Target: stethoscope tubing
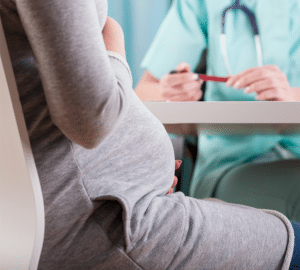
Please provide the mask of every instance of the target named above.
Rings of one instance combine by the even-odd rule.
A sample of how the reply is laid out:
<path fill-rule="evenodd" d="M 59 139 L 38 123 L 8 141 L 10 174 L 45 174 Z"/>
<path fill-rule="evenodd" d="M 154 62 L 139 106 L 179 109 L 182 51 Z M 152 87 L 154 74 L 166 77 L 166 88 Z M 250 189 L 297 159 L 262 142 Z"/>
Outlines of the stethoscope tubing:
<path fill-rule="evenodd" d="M 263 65 L 262 52 L 261 42 L 260 38 L 257 24 L 255 16 L 255 14 L 246 7 L 245 6 L 240 4 L 238 0 L 236 0 L 234 4 L 228 7 L 224 10 L 222 14 L 221 25 L 221 33 L 220 38 L 221 50 L 224 60 L 227 71 L 229 75 L 232 75 L 232 70 L 231 72 L 230 64 L 227 52 L 226 34 L 225 30 L 226 22 L 226 16 L 228 12 L 229 11 L 234 9 L 243 11 L 249 19 L 251 24 L 254 35 L 255 45 L 257 54 L 257 58 L 258 66 L 262 66 Z"/>

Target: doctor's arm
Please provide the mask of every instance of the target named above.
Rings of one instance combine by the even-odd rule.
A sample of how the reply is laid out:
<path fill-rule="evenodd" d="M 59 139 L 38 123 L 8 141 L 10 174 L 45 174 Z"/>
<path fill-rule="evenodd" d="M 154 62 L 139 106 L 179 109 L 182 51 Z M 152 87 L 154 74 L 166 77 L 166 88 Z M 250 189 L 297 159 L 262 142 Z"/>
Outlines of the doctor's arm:
<path fill-rule="evenodd" d="M 137 86 L 135 91 L 139 98 L 144 101 L 148 100 L 157 101 L 161 100 L 178 101 L 197 101 L 201 98 L 202 94 L 200 89 L 202 82 L 201 80 L 198 80 L 198 75 L 192 72 L 191 73 L 190 65 L 186 63 L 180 63 L 176 68 L 177 74 L 165 74 L 160 80 L 156 78 L 147 70 Z"/>
<path fill-rule="evenodd" d="M 163 91 L 158 79 L 157 79 L 147 70 L 143 75 L 141 79 L 135 89 L 134 88 L 135 92 L 140 99 L 140 100 L 145 101 L 151 100 L 152 101 L 162 101 L 166 100 L 162 95 Z"/>

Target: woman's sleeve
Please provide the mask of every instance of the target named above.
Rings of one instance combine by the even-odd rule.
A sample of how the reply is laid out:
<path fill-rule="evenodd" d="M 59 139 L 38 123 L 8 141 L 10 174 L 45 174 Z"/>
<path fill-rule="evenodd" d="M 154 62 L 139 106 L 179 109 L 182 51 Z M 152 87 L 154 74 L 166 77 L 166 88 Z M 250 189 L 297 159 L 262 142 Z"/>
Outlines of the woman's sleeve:
<path fill-rule="evenodd" d="M 94 0 L 50 0 L 16 0 L 17 9 L 27 36 L 32 48 L 35 60 L 41 77 L 46 98 L 52 120 L 65 135 L 74 142 L 87 148 L 92 148 L 98 145 L 114 127 L 126 108 L 126 92 L 132 87 L 129 73 L 124 65 L 114 57 L 109 57 L 104 44 L 99 17 L 101 13 Z M 106 9 L 103 15 L 106 19 Z"/>
<path fill-rule="evenodd" d="M 207 46 L 207 39 L 208 19 L 206 7 L 204 0 L 174 0 L 171 8 L 159 29 L 153 42 L 142 63 L 142 67 L 147 68 L 156 78 L 160 79 L 165 74 L 175 69 L 178 64 L 182 62 L 186 62 L 190 64 L 192 70 L 195 70 L 200 60 L 202 52 Z"/>

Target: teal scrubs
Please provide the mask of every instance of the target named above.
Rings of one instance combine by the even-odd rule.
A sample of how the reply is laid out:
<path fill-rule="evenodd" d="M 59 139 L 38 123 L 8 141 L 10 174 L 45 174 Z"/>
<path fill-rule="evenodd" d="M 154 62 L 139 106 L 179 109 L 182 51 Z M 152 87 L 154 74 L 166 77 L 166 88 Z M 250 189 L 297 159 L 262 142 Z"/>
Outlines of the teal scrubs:
<path fill-rule="evenodd" d="M 220 41 L 221 27 L 221 14 L 225 8 L 234 2 L 233 0 L 175 0 L 159 30 L 153 43 L 144 59 L 142 66 L 146 68 L 158 79 L 175 68 L 181 62 L 188 62 L 194 71 L 204 49 L 208 48 L 207 69 L 208 75 L 224 76 L 228 75 L 223 57 L 221 53 Z M 199 151 L 191 186 L 190 195 L 197 198 L 211 197 L 219 180 L 229 169 L 260 158 L 275 149 L 278 145 L 296 158 L 300 158 L 300 135 L 265 135 L 227 136 L 221 135 L 199 135 Z M 241 0 L 241 4 L 245 5 L 255 13 L 259 29 L 262 47 L 263 65 L 277 65 L 287 76 L 291 87 L 300 87 L 300 0 Z M 236 74 L 249 68 L 257 66 L 257 59 L 253 33 L 248 19 L 243 12 L 234 10 L 227 16 L 226 27 L 228 55 L 232 73 Z M 208 82 L 205 97 L 205 101 L 255 101 L 255 93 L 247 94 L 240 90 L 229 88 L 224 84 Z M 285 184 L 289 181 L 285 179 Z"/>

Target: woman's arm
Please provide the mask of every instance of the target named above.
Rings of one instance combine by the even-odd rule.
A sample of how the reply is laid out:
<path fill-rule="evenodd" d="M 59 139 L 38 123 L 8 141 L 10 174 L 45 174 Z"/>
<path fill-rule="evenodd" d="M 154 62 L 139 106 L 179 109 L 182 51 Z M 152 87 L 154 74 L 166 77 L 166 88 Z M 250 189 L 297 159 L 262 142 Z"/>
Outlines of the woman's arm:
<path fill-rule="evenodd" d="M 104 27 L 102 32 L 103 38 L 107 51 L 112 51 L 117 53 L 125 59 L 126 59 L 124 36 L 124 35 L 123 31 L 120 25 L 113 19 L 109 17 L 108 16 Z"/>
<path fill-rule="evenodd" d="M 101 16 L 106 17 L 106 1 L 100 2 L 100 7 L 95 5 L 95 1 L 89 0 L 84 1 L 78 0 L 46 0 L 42 1 L 36 0 L 16 0 L 17 9 L 27 36 L 32 48 L 42 81 L 45 95 L 52 120 L 63 133 L 72 141 L 86 148 L 96 147 L 112 130 L 127 107 L 127 93 L 131 87 L 130 75 L 123 64 L 115 59 L 109 59 L 102 35 Z M 114 30 L 119 34 L 115 36 L 104 29 L 108 47 L 122 54 L 124 41 L 119 28 L 114 26 Z"/>
<path fill-rule="evenodd" d="M 192 72 L 191 72 L 189 63 L 180 63 L 176 68 L 177 74 L 166 74 L 159 80 L 154 77 L 148 70 L 142 78 L 136 89 L 136 93 L 141 100 L 158 100 L 181 101 L 196 101 L 200 99 L 202 95 L 201 87 L 202 81 L 198 79 L 198 75 Z"/>

